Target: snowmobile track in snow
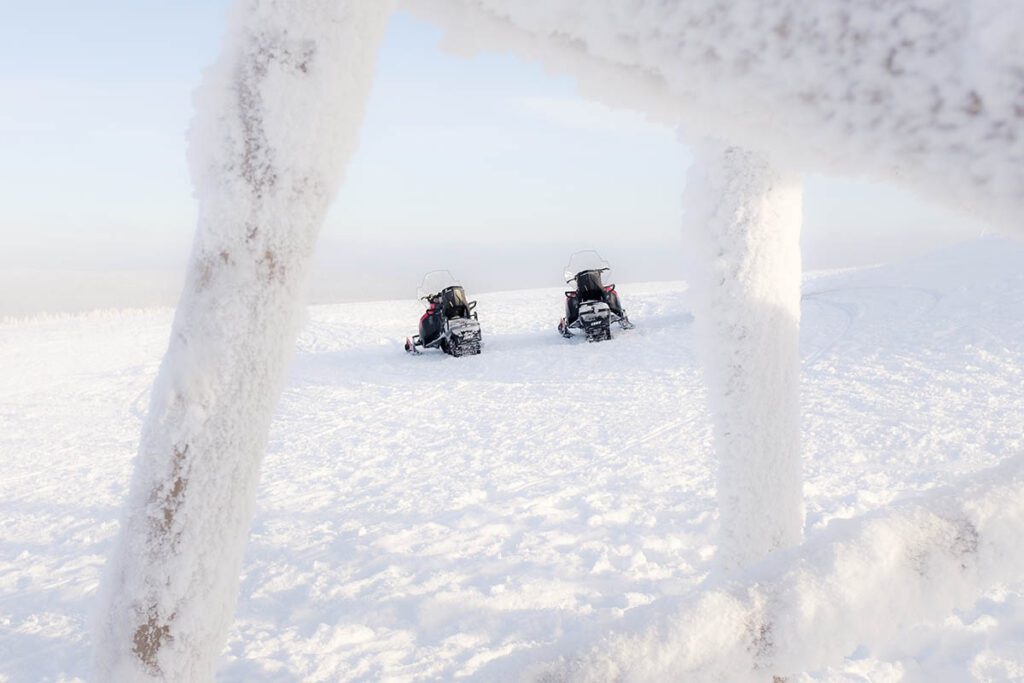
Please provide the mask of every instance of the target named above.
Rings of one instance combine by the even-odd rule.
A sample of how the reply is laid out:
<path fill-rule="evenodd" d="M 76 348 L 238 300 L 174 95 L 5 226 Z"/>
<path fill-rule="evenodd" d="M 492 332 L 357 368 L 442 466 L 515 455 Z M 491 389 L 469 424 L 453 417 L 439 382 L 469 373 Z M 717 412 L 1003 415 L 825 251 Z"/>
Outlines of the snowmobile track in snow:
<path fill-rule="evenodd" d="M 918 318 L 931 314 L 942 300 L 944 294 L 933 289 L 909 286 L 887 285 L 868 286 L 864 285 L 830 288 L 803 293 L 801 302 L 808 302 L 831 308 L 841 313 L 845 319 L 842 329 L 823 345 L 803 357 L 803 365 L 812 365 L 824 355 L 835 349 L 838 344 L 848 338 L 853 331 L 856 323 L 863 318 L 867 310 L 867 306 L 871 306 L 870 300 L 851 302 L 837 301 L 830 297 L 855 295 L 867 292 L 915 293 L 929 297 L 930 303 L 914 311 L 913 315 L 907 316 L 904 321 L 909 324 Z M 879 305 L 876 301 L 874 305 L 878 310 L 891 311 L 892 306 Z"/>

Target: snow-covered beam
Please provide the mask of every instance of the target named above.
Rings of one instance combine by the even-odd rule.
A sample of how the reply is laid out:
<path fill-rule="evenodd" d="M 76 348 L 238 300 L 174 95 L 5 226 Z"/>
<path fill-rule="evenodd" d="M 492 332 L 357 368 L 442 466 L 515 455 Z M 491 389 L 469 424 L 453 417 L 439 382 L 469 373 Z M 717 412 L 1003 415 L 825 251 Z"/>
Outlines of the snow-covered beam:
<path fill-rule="evenodd" d="M 799 427 L 799 360 L 801 183 L 798 175 L 777 170 L 767 158 L 755 152 L 713 142 L 695 145 L 695 160 L 688 177 L 684 198 L 684 225 L 688 274 L 696 317 L 698 343 L 708 387 L 718 465 L 717 488 L 721 526 L 719 556 L 724 567 L 742 567 L 777 549 L 798 544 L 802 536 L 803 514 Z"/>
<path fill-rule="evenodd" d="M 169 346 L 152 394 L 118 544 L 108 566 L 103 587 L 105 607 L 97 640 L 96 681 L 212 681 L 214 663 L 226 640 L 236 598 L 238 579 L 270 422 L 302 315 L 302 294 L 316 236 L 355 146 L 390 5 L 382 0 L 237 0 L 222 54 L 197 95 L 197 116 L 190 137 L 190 161 L 200 214 L 186 282 L 176 314 Z"/>
<path fill-rule="evenodd" d="M 685 128 L 690 137 L 708 135 L 767 152 L 790 168 L 869 176 L 907 186 L 949 206 L 972 209 L 1006 231 L 1024 232 L 1024 73 L 1024 11 L 1020 3 L 995 0 L 875 0 L 860 3 L 847 0 L 630 0 L 402 0 L 402 4 L 447 28 L 447 44 L 456 51 L 510 50 L 577 78 L 583 94 L 615 105 L 637 109 Z"/>
<path fill-rule="evenodd" d="M 884 646 L 899 638 L 900 629 L 931 619 L 942 619 L 954 609 L 970 607 L 986 592 L 1005 583 L 1018 581 L 1024 570 L 1024 545 L 1019 541 L 1024 522 L 1024 458 L 1017 459 L 959 483 L 954 487 L 904 502 L 853 521 L 838 522 L 797 550 L 752 567 L 742 582 L 714 585 L 669 607 L 664 603 L 633 619 L 639 630 L 609 636 L 582 656 L 544 668 L 534 680 L 549 682 L 664 681 L 762 683 L 776 676 L 798 675 L 840 662 L 861 647 Z"/>

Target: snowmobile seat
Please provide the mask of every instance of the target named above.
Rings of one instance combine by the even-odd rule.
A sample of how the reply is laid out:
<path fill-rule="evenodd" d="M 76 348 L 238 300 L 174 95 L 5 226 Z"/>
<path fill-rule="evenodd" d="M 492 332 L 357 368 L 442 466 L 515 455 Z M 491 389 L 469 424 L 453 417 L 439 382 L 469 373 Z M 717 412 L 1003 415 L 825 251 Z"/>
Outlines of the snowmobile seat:
<path fill-rule="evenodd" d="M 447 319 L 458 318 L 466 318 L 470 317 L 470 305 L 467 301 L 464 290 L 461 286 L 451 286 L 441 292 L 441 305 L 443 313 Z"/>
<path fill-rule="evenodd" d="M 605 293 L 600 270 L 589 270 L 580 272 L 576 276 L 577 291 L 582 301 L 603 301 Z"/>

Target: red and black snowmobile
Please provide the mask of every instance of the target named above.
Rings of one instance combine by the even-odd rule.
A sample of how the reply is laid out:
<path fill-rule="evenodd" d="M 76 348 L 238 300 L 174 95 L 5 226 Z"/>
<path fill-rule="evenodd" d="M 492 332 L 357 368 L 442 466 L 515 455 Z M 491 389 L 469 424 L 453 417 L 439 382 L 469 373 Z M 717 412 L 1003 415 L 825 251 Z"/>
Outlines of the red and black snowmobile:
<path fill-rule="evenodd" d="M 448 271 L 432 271 L 425 276 L 418 292 L 419 299 L 425 302 L 427 307 L 419 322 L 419 334 L 405 340 L 405 351 L 418 355 L 422 349 L 437 348 L 450 355 L 457 357 L 481 354 L 482 336 L 476 311 L 476 301 L 468 301 L 463 288 Z"/>
<path fill-rule="evenodd" d="M 595 251 L 590 250 L 573 253 L 565 270 L 566 283 L 575 283 L 575 289 L 565 292 L 565 316 L 559 321 L 558 330 L 565 338 L 571 338 L 577 333 L 582 333 L 588 341 L 592 342 L 611 339 L 611 323 L 618 323 L 623 330 L 634 328 L 622 306 L 614 284 L 603 285 L 603 274 L 609 271 L 609 264 Z"/>

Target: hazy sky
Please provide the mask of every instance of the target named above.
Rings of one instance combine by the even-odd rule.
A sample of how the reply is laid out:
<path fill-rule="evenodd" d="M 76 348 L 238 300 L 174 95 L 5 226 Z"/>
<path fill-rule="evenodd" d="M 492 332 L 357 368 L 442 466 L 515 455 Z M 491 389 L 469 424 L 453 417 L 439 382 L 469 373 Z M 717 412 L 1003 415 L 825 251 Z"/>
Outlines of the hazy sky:
<path fill-rule="evenodd" d="M 420 268 L 447 267 L 470 272 L 484 289 L 544 284 L 548 261 L 554 285 L 570 249 L 597 247 L 632 280 L 678 277 L 680 198 L 689 156 L 673 130 L 577 98 L 572 79 L 548 76 L 539 66 L 508 55 L 488 54 L 471 59 L 454 58 L 438 50 L 439 30 L 406 14 L 396 15 L 388 31 L 359 149 L 324 229 L 314 290 L 323 299 L 363 295 L 369 289 L 386 298 L 414 290 Z M 171 298 L 194 230 L 195 207 L 185 162 L 185 134 L 192 112 L 191 93 L 219 49 L 227 0 L 132 0 L 83 2 L 41 0 L 8 4 L 0 30 L 0 250 L 1 315 L 10 311 L 10 282 L 29 282 L 58 291 L 70 271 L 107 282 L 110 288 L 95 304 L 148 303 L 148 298 Z M 804 242 L 807 268 L 837 267 L 881 261 L 979 234 L 983 226 L 959 215 L 924 204 L 897 190 L 859 182 L 810 176 L 806 184 Z M 132 298 L 117 298 L 128 272 L 140 282 Z"/>

